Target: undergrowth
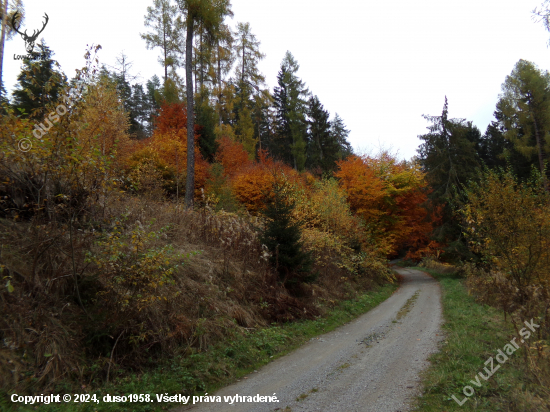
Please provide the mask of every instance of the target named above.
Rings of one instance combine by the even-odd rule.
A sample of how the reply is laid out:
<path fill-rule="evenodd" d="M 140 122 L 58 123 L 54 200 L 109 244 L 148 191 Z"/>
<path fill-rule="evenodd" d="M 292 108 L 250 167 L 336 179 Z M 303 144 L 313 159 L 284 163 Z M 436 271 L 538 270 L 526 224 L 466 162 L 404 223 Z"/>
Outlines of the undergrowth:
<path fill-rule="evenodd" d="M 79 393 L 96 394 L 98 399 L 102 399 L 104 395 L 149 394 L 153 400 L 156 394 L 169 394 L 200 395 L 206 392 L 211 393 L 220 387 L 230 382 L 243 377 L 266 363 L 291 351 L 316 335 L 328 332 L 376 306 L 390 296 L 397 287 L 397 284 L 388 284 L 358 297 L 358 299 L 342 301 L 329 311 L 325 317 L 283 324 L 274 324 L 270 326 L 253 330 L 237 329 L 223 340 L 203 351 L 191 350 L 187 353 L 179 353 L 176 357 L 160 359 L 156 367 L 146 371 L 127 375 L 99 389 L 79 388 Z M 40 405 L 40 411 L 152 411 L 166 409 L 177 404 L 159 403 L 155 402 L 146 403 L 80 403 Z M 14 404 L 5 400 L 0 406 L 6 410 L 16 410 Z M 60 394 L 72 393 L 60 384 L 55 391 Z M 34 410 L 32 406 L 17 408 L 17 410 Z"/>
<path fill-rule="evenodd" d="M 486 304 L 478 303 L 472 292 L 467 290 L 464 277 L 459 274 L 456 269 L 448 265 L 432 264 L 427 268 L 423 267 L 418 269 L 429 273 L 441 283 L 443 311 L 445 321 L 444 328 L 446 339 L 439 351 L 430 357 L 431 366 L 423 375 L 424 394 L 416 400 L 416 410 L 428 412 L 455 411 L 482 411 L 486 412 L 505 411 L 516 412 L 525 411 L 540 412 L 550 410 L 550 401 L 547 389 L 531 372 L 525 361 L 525 348 L 520 348 L 486 380 L 480 379 L 481 387 L 474 384 L 477 375 L 480 371 L 487 376 L 485 362 L 492 357 L 515 337 L 519 340 L 518 335 L 509 320 L 505 320 L 501 311 Z M 461 406 L 452 399 L 453 394 L 461 403 L 466 397 L 463 392 L 465 386 L 471 386 L 476 392 Z M 494 359 L 495 369 L 498 362 Z"/>

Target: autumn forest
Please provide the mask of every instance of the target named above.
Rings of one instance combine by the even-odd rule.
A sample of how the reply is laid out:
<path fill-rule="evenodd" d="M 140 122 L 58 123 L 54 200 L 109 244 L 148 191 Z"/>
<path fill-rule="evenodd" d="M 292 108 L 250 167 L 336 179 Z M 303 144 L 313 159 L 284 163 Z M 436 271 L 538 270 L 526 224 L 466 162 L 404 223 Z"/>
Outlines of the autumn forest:
<path fill-rule="evenodd" d="M 94 389 L 151 369 L 163 358 L 179 357 L 184 390 L 194 394 L 206 390 L 204 375 L 184 371 L 193 357 L 250 330 L 321 317 L 337 304 L 382 285 L 399 283 L 387 263 L 396 258 L 413 264 L 436 262 L 456 266 L 480 299 L 500 309 L 513 320 L 536 318 L 541 325 L 540 341 L 532 356 L 534 369 L 548 367 L 550 279 L 550 73 L 525 60 L 519 60 L 504 80 L 492 122 L 483 133 L 470 120 L 451 117 L 453 102 L 441 95 L 441 113 L 424 116 L 427 128 L 415 157 L 404 161 L 390 151 L 359 153 L 350 146 L 345 118 L 329 113 L 301 76 L 299 63 L 289 50 L 282 58 L 274 89 L 269 89 L 257 63 L 266 57 L 250 23 L 237 23 L 234 30 L 227 21 L 233 14 L 229 0 L 154 0 L 144 17 L 143 46 L 158 51 L 159 74 L 142 84 L 134 81 L 130 58 L 121 52 L 114 68 L 101 63 L 101 46 L 95 45 L 84 51 L 83 66 L 72 78 L 62 71 L 44 38 L 34 48 L 45 58 L 22 61 L 17 85 L 12 92 L 0 88 L 0 309 L 0 394 L 58 391 L 61 386 Z M 5 7 L 2 36 L 13 31 L 9 21 L 18 8 Z M 228 354 L 227 363 L 246 362 Z M 222 368 L 215 373 L 224 376 L 232 373 Z"/>

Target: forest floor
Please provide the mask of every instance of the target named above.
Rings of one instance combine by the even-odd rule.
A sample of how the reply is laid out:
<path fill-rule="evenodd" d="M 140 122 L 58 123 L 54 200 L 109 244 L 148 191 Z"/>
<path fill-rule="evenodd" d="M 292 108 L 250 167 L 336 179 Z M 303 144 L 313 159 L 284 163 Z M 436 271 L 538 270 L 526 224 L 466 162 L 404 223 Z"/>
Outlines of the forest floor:
<path fill-rule="evenodd" d="M 401 287 L 388 299 L 374 309 L 351 322 L 331 332 L 312 339 L 305 345 L 209 396 L 221 396 L 222 402 L 207 403 L 201 402 L 194 406 L 174 409 L 173 412 L 191 410 L 198 412 L 214 411 L 334 411 L 351 411 L 404 412 L 410 409 L 409 405 L 421 392 L 420 373 L 427 368 L 429 355 L 437 351 L 443 338 L 441 330 L 442 318 L 441 292 L 439 283 L 428 275 L 417 270 L 396 267 L 395 271 L 404 279 Z M 262 396 L 276 396 L 278 402 L 245 402 L 249 398 L 238 399 L 231 404 L 223 396 L 234 399 L 235 395 L 247 397 Z"/>

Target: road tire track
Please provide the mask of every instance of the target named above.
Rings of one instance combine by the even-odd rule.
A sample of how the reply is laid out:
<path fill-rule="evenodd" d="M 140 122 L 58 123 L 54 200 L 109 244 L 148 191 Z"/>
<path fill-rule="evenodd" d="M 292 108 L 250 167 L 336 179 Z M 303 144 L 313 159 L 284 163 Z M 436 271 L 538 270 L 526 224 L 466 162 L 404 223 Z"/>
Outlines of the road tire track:
<path fill-rule="evenodd" d="M 205 403 L 177 408 L 174 412 L 191 410 L 195 412 L 222 411 L 243 412 L 299 411 L 342 412 L 405 412 L 410 410 L 409 403 L 420 393 L 419 374 L 428 366 L 427 357 L 438 350 L 438 344 L 443 338 L 440 328 L 442 321 L 441 292 L 438 282 L 428 275 L 417 270 L 396 268 L 396 272 L 403 276 L 404 281 L 400 288 L 388 299 L 375 308 L 351 322 L 331 332 L 313 339 L 298 349 L 278 359 L 238 382 L 219 390 L 215 395 L 223 397 L 236 395 L 247 396 L 272 396 L 275 392 L 279 403 Z"/>

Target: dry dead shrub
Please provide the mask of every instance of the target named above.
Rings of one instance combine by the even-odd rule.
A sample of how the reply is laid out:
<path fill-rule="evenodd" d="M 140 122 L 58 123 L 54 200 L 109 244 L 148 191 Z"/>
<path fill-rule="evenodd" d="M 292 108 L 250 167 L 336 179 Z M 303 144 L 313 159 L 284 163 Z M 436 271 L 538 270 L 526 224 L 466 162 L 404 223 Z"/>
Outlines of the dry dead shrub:
<path fill-rule="evenodd" d="M 80 307 L 76 291 L 79 287 L 74 281 L 83 267 L 83 261 L 78 255 L 72 260 L 74 247 L 82 247 L 86 242 L 85 236 L 71 241 L 68 225 L 53 225 L 15 224 L 4 221 L 0 222 L 0 235 L 2 246 L 0 258 L 0 265 L 2 276 L 10 286 L 0 290 L 0 309 L 4 314 L 0 320 L 0 330 L 3 346 L 0 361 L 0 370 L 9 371 L 1 380 L 11 388 L 25 390 L 37 385 L 46 388 L 51 388 L 62 378 L 80 379 L 82 373 L 80 366 L 82 358 L 81 346 L 83 335 L 78 319 L 86 316 L 84 310 Z"/>

